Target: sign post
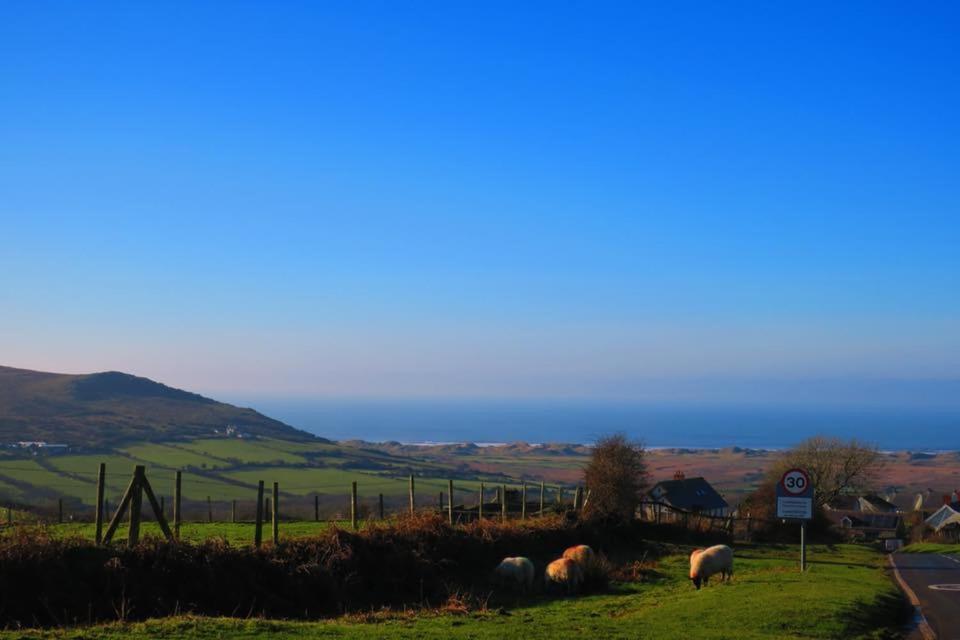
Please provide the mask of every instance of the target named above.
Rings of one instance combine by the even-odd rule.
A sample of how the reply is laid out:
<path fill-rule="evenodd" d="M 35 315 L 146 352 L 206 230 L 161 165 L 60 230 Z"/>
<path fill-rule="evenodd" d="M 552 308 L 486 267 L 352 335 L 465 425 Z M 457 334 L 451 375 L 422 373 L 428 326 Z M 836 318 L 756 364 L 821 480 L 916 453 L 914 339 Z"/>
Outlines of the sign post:
<path fill-rule="evenodd" d="M 777 510 L 777 518 L 800 521 L 800 538 L 801 548 L 800 567 L 802 572 L 806 570 L 806 521 L 813 518 L 813 503 L 814 489 L 806 471 L 795 467 L 785 472 L 776 488 Z"/>

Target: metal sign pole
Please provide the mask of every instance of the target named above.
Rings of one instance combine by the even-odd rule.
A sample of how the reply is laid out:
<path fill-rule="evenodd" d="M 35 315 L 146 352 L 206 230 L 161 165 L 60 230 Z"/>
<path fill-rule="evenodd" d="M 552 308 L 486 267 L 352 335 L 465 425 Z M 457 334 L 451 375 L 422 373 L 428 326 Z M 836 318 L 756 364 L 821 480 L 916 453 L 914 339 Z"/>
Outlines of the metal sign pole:
<path fill-rule="evenodd" d="M 800 526 L 800 568 L 801 572 L 806 572 L 806 521 L 802 519 Z"/>

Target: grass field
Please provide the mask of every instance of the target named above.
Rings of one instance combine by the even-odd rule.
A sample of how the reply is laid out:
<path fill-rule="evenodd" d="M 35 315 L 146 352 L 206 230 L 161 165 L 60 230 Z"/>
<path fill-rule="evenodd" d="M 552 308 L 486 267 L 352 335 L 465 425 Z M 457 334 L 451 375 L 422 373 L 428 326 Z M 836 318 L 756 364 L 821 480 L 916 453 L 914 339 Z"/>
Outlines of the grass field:
<path fill-rule="evenodd" d="M 417 476 L 418 503 L 434 505 L 439 492 L 446 490 L 448 477 L 456 478 L 456 490 L 476 492 L 480 478 L 490 481 L 490 485 L 505 482 L 505 476 L 471 472 L 467 481 L 453 466 L 428 460 L 416 461 L 384 452 L 323 442 L 298 442 L 264 438 L 253 439 L 206 438 L 189 441 L 129 444 L 110 452 L 34 457 L 17 456 L 10 452 L 0 453 L 0 501 L 8 501 L 51 514 L 56 512 L 58 500 L 64 499 L 66 519 L 91 520 L 98 465 L 106 463 L 106 500 L 116 506 L 129 480 L 133 467 L 142 464 L 157 495 L 171 499 L 176 471 L 183 472 L 182 496 L 195 516 L 209 497 L 222 519 L 229 513 L 231 501 L 249 502 L 255 500 L 257 483 L 262 480 L 269 486 L 274 482 L 279 482 L 281 494 L 289 498 L 307 498 L 315 494 L 330 497 L 320 505 L 327 515 L 334 516 L 350 490 L 351 482 L 357 481 L 361 502 L 373 506 L 379 494 L 383 493 L 388 503 L 397 503 L 408 494 L 408 473 L 415 472 Z M 507 476 L 506 482 L 514 484 L 519 476 Z M 312 508 L 304 501 L 302 509 Z M 468 495 L 460 501 L 473 500 Z"/>
<path fill-rule="evenodd" d="M 903 548 L 901 552 L 914 553 L 929 553 L 952 554 L 960 554 L 960 544 L 938 543 L 914 543 Z"/>
<path fill-rule="evenodd" d="M 534 596 L 509 600 L 500 608 L 463 610 L 456 607 L 404 613 L 377 613 L 317 622 L 221 619 L 186 617 L 153 620 L 137 624 L 119 624 L 62 630 L 5 632 L 0 638 L 113 638 L 156 637 L 196 639 L 217 638 L 454 638 L 497 639 L 508 637 L 539 638 L 703 638 L 708 639 L 897 638 L 903 618 L 903 599 L 883 570 L 883 556 L 869 548 L 851 545 L 831 547 L 815 546 L 810 549 L 810 570 L 805 574 L 798 573 L 796 547 L 737 547 L 736 576 L 731 584 L 715 584 L 696 592 L 686 578 L 687 554 L 685 549 L 660 561 L 654 578 L 645 581 L 614 584 L 607 593 L 571 599 Z"/>
<path fill-rule="evenodd" d="M 181 540 L 195 543 L 214 538 L 221 538 L 235 546 L 248 546 L 254 543 L 254 524 L 246 522 L 237 523 L 221 522 L 212 523 L 184 523 L 181 527 Z M 331 526 L 331 522 L 294 521 L 282 523 L 279 529 L 281 540 L 315 535 Z M 93 540 L 95 536 L 95 526 L 91 523 L 68 523 L 60 525 L 48 525 L 43 528 L 53 537 L 68 537 L 73 536 Z M 141 535 L 161 537 L 163 533 L 155 522 L 143 522 L 141 526 Z M 127 532 L 127 524 L 122 524 L 116 531 L 114 539 L 118 541 L 125 541 Z M 271 527 L 269 522 L 265 522 L 263 529 L 264 540 L 270 540 Z M 337 521 L 340 526 L 346 528 L 350 525 L 349 521 Z"/>

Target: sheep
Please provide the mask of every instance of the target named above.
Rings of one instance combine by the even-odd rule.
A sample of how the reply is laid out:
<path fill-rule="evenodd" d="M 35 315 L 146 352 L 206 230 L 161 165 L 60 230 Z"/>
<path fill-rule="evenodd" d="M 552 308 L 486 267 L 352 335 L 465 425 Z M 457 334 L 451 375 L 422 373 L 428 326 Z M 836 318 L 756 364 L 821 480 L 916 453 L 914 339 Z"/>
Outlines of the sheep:
<path fill-rule="evenodd" d="M 535 571 L 533 563 L 527 557 L 508 557 L 503 559 L 499 565 L 494 569 L 494 581 L 499 584 L 505 587 L 518 587 L 521 591 L 531 589 L 534 583 Z"/>
<path fill-rule="evenodd" d="M 596 556 L 592 548 L 587 545 L 577 545 L 568 548 L 562 553 L 562 558 L 570 559 L 579 564 L 583 571 L 588 570 L 595 562 Z"/>
<path fill-rule="evenodd" d="M 692 553 L 690 560 L 690 572 L 689 577 L 698 591 L 702 584 L 706 585 L 711 575 L 719 573 L 722 580 L 729 580 L 733 573 L 733 550 L 725 545 L 715 545 L 704 550 Z"/>
<path fill-rule="evenodd" d="M 554 589 L 564 589 L 568 595 L 576 594 L 583 580 L 583 573 L 580 565 L 576 562 L 568 558 L 560 558 L 550 563 L 547 567 L 545 573 L 545 585 L 548 592 Z"/>
<path fill-rule="evenodd" d="M 691 566 L 696 556 L 703 552 L 706 549 L 702 548 L 698 548 L 693 550 L 690 555 L 690 558 Z"/>

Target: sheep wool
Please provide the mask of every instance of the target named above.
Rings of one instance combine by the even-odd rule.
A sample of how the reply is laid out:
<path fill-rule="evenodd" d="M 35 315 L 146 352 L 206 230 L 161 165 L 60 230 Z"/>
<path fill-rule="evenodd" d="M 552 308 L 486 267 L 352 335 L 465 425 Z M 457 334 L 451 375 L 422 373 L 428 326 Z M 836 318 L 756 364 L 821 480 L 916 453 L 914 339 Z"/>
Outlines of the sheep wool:
<path fill-rule="evenodd" d="M 706 585 L 712 575 L 720 574 L 722 580 L 729 580 L 733 573 L 733 550 L 725 545 L 715 545 L 699 552 L 695 551 L 690 557 L 690 578 L 696 588 L 700 590 L 701 584 Z"/>
<path fill-rule="evenodd" d="M 533 563 L 527 557 L 508 557 L 503 559 L 494 571 L 494 575 L 497 582 L 502 585 L 518 587 L 522 589 L 529 589 L 533 586 L 535 571 Z"/>
<path fill-rule="evenodd" d="M 550 563 L 547 567 L 545 574 L 546 585 L 548 589 L 555 588 L 565 590 L 567 594 L 573 594 L 578 591 L 583 580 L 583 574 L 579 564 L 568 558 L 561 558 Z"/>
<path fill-rule="evenodd" d="M 587 545 L 578 545 L 568 548 L 562 553 L 562 558 L 570 559 L 579 564 L 582 569 L 587 569 L 592 565 L 595 559 L 595 554 L 591 547 Z"/>

